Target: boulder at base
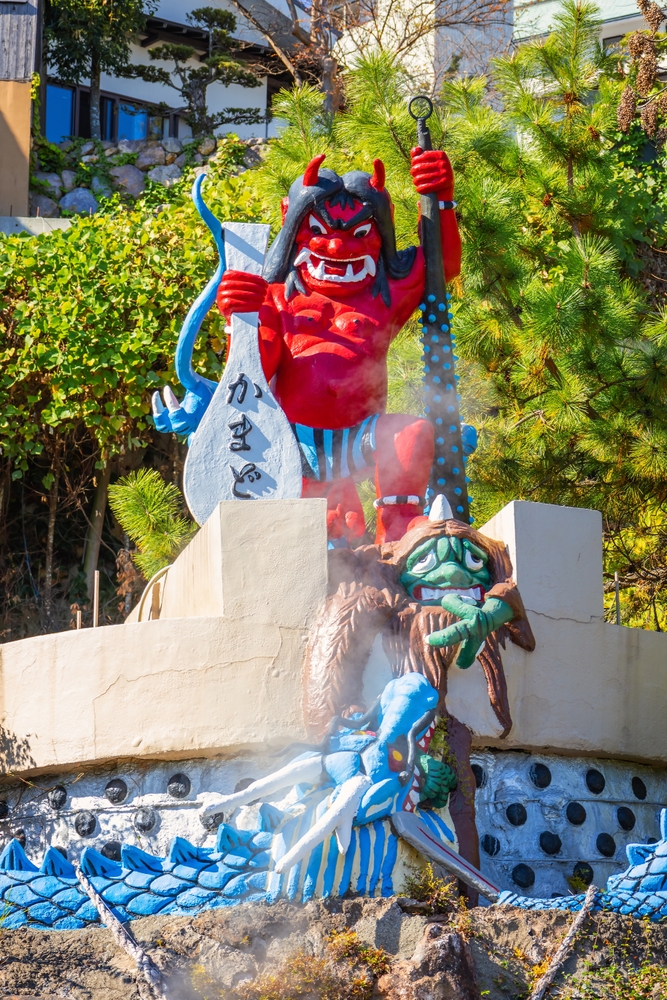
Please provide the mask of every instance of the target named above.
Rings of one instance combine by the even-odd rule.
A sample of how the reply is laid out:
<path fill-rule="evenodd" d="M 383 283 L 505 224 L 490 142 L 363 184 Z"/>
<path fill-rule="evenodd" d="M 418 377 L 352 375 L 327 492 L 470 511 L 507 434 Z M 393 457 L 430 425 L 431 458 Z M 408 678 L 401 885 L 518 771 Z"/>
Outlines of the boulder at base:
<path fill-rule="evenodd" d="M 91 191 L 86 188 L 79 187 L 74 189 L 63 197 L 60 202 L 60 209 L 79 214 L 87 214 L 97 212 L 99 207 L 97 201 Z"/>

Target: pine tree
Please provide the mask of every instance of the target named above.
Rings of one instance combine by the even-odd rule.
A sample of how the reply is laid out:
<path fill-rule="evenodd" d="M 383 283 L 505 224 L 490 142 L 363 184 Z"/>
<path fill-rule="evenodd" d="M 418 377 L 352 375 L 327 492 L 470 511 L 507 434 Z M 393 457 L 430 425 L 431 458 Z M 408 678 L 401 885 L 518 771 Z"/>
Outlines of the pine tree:
<path fill-rule="evenodd" d="M 262 117 L 258 108 L 252 109 L 229 108 L 222 112 L 212 113 L 207 108 L 207 90 L 215 82 L 228 86 L 232 84 L 253 88 L 261 85 L 261 80 L 230 54 L 235 42 L 231 34 L 236 28 L 236 17 L 230 12 L 211 7 L 200 7 L 185 15 L 189 23 L 206 31 L 208 39 L 208 53 L 197 67 L 188 66 L 188 62 L 196 55 L 195 49 L 185 44 L 165 43 L 148 49 L 151 60 L 173 62 L 174 68 L 170 70 L 154 66 L 134 66 L 130 73 L 151 82 L 156 82 L 175 89 L 181 94 L 184 104 L 182 116 L 191 129 L 194 136 L 210 134 L 221 125 L 232 123 L 254 124 Z"/>
<path fill-rule="evenodd" d="M 625 588 L 624 622 L 659 628 L 667 625 L 665 527 L 667 503 L 667 314 L 655 309 L 660 299 L 646 295 L 644 267 L 647 250 L 666 246 L 664 158 L 647 170 L 637 148 L 618 131 L 617 108 L 625 83 L 616 58 L 608 58 L 599 45 L 598 10 L 592 3 L 566 0 L 547 39 L 529 42 L 493 65 L 493 77 L 447 81 L 430 125 L 435 145 L 448 150 L 456 176 L 456 197 L 463 240 L 463 266 L 453 302 L 464 418 L 480 427 L 481 443 L 469 466 L 474 517 L 478 526 L 513 498 L 601 509 L 605 523 L 609 588 L 617 568 Z M 282 110 L 291 110 L 290 124 L 251 183 L 285 193 L 286 174 L 293 178 L 312 153 L 328 151 L 328 160 L 370 170 L 373 157 L 381 156 L 387 166 L 387 186 L 395 203 L 398 244 L 404 246 L 417 240 L 416 198 L 408 170 L 416 130 L 407 110 L 411 81 L 387 52 L 365 58 L 346 79 L 346 108 L 326 129 L 296 124 L 298 96 L 281 94 Z"/>
<path fill-rule="evenodd" d="M 44 31 L 49 65 L 55 68 L 62 82 L 74 84 L 90 79 L 90 122 L 92 139 L 101 139 L 100 112 L 100 79 L 103 72 L 121 74 L 129 68 L 130 40 L 145 26 L 146 17 L 156 9 L 158 0 L 60 0 L 46 0 L 44 12 Z"/>
<path fill-rule="evenodd" d="M 175 485 L 165 482 L 156 469 L 141 469 L 120 479 L 109 488 L 109 504 L 126 534 L 138 546 L 138 553 L 132 558 L 147 580 L 172 561 L 198 530 L 196 525 L 182 515 L 182 495 Z"/>

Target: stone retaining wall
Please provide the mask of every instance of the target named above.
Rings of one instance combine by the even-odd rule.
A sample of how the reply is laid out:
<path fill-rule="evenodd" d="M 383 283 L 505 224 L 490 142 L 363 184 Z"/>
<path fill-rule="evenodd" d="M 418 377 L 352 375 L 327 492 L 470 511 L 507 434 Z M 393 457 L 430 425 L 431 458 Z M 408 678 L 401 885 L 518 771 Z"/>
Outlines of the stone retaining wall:
<path fill-rule="evenodd" d="M 40 169 L 38 151 L 32 150 L 35 164 L 30 195 L 30 215 L 56 219 L 65 211 L 78 214 L 90 214 L 99 211 L 101 198 L 110 196 L 115 190 L 132 199 L 141 197 L 145 192 L 147 179 L 168 189 L 180 180 L 187 166 L 202 167 L 217 156 L 220 141 L 213 136 L 198 139 L 124 140 L 114 143 L 108 141 L 96 142 L 65 141 L 60 144 L 68 165 L 58 173 Z M 246 147 L 244 162 L 233 169 L 236 174 L 258 163 L 267 141 L 260 139 L 241 140 Z M 78 165 L 94 167 L 91 184 L 76 179 Z"/>

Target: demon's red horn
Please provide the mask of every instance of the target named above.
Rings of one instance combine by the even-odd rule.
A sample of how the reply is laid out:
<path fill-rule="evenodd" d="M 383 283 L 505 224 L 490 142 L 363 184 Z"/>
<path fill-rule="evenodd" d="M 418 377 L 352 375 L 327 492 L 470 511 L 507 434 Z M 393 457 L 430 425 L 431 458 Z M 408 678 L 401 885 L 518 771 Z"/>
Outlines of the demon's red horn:
<path fill-rule="evenodd" d="M 303 177 L 303 186 L 315 186 L 318 181 L 318 175 L 319 167 L 326 157 L 326 154 L 320 154 L 312 159 L 305 170 Z"/>
<path fill-rule="evenodd" d="M 380 191 L 384 190 L 386 173 L 384 164 L 380 159 L 376 159 L 373 161 L 374 171 L 369 183 L 375 190 Z"/>

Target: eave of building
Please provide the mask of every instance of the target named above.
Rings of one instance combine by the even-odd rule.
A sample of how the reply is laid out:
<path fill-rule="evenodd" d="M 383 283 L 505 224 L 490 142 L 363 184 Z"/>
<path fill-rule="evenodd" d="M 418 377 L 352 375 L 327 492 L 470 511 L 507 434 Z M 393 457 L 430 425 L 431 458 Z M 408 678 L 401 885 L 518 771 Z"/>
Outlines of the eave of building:
<path fill-rule="evenodd" d="M 560 0 L 530 0 L 526 3 L 516 3 L 514 10 L 514 39 L 523 41 L 546 34 L 552 29 L 554 16 L 558 14 L 561 8 Z M 631 26 L 629 22 L 637 19 L 641 20 L 641 14 L 637 8 L 635 0 L 605 0 L 600 12 L 600 18 L 605 27 L 614 24 L 628 22 L 629 31 Z"/>

